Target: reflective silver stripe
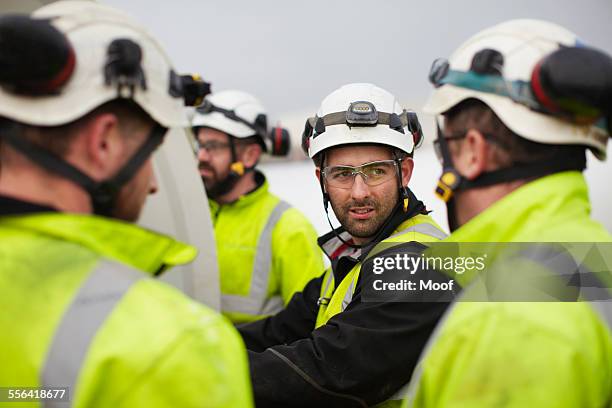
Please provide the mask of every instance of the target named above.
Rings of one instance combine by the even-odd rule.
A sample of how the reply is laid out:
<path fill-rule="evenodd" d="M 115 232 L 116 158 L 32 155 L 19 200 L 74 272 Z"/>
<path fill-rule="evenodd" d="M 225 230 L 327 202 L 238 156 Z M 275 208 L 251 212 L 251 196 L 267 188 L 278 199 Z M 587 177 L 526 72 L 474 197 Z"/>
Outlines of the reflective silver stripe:
<path fill-rule="evenodd" d="M 348 289 L 344 296 L 342 303 L 341 311 L 344 311 L 348 305 L 349 305 L 352 300 L 353 294 L 356 284 L 357 279 L 354 276 Z"/>
<path fill-rule="evenodd" d="M 333 272 L 331 268 L 328 270 L 325 286 L 324 292 L 323 290 L 322 295 L 325 295 L 334 279 Z"/>
<path fill-rule="evenodd" d="M 610 331 L 612 331 L 612 301 L 592 301 L 588 303 L 599 313 L 599 314 L 602 319 L 607 325 Z"/>
<path fill-rule="evenodd" d="M 56 330 L 44 364 L 41 376 L 41 387 L 68 387 L 69 398 L 74 401 L 77 380 L 91 343 L 99 329 L 131 286 L 138 280 L 145 278 L 144 274 L 122 264 L 106 260 L 101 260 L 98 265 L 89 275 L 81 286 L 72 302 L 65 312 Z M 69 407 L 71 402 L 44 401 L 42 405 L 46 408 Z"/>
<path fill-rule="evenodd" d="M 278 295 L 269 298 L 265 300 L 264 305 L 262 306 L 260 314 L 263 315 L 272 315 L 277 313 L 284 308 L 284 302 L 282 296 Z"/>
<path fill-rule="evenodd" d="M 259 237 L 251 277 L 250 287 L 248 296 L 231 295 L 221 295 L 221 309 L 225 312 L 233 312 L 254 315 L 274 314 L 283 309 L 283 303 L 282 299 L 270 302 L 267 298 L 267 293 L 272 261 L 272 235 L 274 228 L 286 210 L 291 208 L 289 204 L 280 200 L 271 213 L 263 230 Z"/>
<path fill-rule="evenodd" d="M 428 223 L 420 223 L 405 229 L 389 237 L 390 238 L 394 238 L 411 232 L 415 232 L 431 236 L 438 239 L 443 240 L 449 236 L 444 232 L 433 225 Z"/>

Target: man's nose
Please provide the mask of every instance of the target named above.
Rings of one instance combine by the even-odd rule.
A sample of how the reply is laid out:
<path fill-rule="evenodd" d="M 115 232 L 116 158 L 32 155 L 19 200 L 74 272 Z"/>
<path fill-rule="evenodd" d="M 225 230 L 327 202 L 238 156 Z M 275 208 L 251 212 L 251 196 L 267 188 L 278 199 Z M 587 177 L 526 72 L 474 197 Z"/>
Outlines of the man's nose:
<path fill-rule="evenodd" d="M 204 148 L 200 147 L 198 150 L 198 152 L 197 157 L 199 161 L 203 161 L 206 162 L 210 161 L 210 158 L 211 156 L 208 150 Z"/>
<path fill-rule="evenodd" d="M 151 175 L 150 182 L 149 190 L 149 194 L 154 194 L 158 191 L 159 187 L 155 171 L 153 170 Z"/>
<path fill-rule="evenodd" d="M 369 195 L 369 186 L 366 184 L 365 179 L 366 176 L 358 172 L 355 176 L 353 185 L 351 189 L 351 197 L 356 200 L 367 198 Z"/>

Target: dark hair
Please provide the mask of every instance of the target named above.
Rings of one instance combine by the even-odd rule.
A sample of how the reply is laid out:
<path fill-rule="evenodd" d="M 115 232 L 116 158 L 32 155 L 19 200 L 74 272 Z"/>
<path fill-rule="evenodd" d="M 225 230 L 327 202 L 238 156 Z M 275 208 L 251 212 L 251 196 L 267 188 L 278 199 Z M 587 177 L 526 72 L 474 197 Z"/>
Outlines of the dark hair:
<path fill-rule="evenodd" d="M 69 123 L 56 126 L 34 126 L 23 124 L 20 125 L 20 136 L 52 153 L 61 157 L 67 154 L 70 146 L 80 129 L 92 119 L 100 114 L 111 113 L 117 116 L 120 128 L 129 137 L 133 130 L 152 122 L 153 120 L 141 107 L 132 100 L 122 99 L 115 99 L 101 105 L 75 121 Z M 4 123 L 13 122 L 9 119 L 4 119 Z"/>
<path fill-rule="evenodd" d="M 551 160 L 555 158 L 566 157 L 585 157 L 586 145 L 562 145 L 538 143 L 524 138 L 510 130 L 493 111 L 483 102 L 472 97 L 463 101 L 444 113 L 446 119 L 447 131 L 453 134 L 464 134 L 470 129 L 474 129 L 491 137 L 491 144 L 494 148 L 494 162 L 501 167 L 507 167 L 515 164 L 528 163 Z"/>

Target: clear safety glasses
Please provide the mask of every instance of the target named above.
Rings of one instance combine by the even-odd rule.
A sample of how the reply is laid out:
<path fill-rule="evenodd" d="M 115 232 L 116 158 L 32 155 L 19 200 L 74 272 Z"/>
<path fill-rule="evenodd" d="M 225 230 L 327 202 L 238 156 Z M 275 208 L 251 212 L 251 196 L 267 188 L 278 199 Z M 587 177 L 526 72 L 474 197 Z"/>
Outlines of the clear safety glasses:
<path fill-rule="evenodd" d="M 376 186 L 392 179 L 397 173 L 397 166 L 398 162 L 395 160 L 383 160 L 366 163 L 360 166 L 328 166 L 323 169 L 322 174 L 328 186 L 343 189 L 349 189 L 353 186 L 356 175 L 361 175 L 365 183 L 369 186 Z"/>

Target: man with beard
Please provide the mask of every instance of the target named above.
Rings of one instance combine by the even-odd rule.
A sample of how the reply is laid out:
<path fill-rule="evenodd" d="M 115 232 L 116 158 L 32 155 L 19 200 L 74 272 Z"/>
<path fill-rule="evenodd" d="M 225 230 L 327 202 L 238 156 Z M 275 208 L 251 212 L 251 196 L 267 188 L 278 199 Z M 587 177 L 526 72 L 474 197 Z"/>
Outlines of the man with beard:
<path fill-rule="evenodd" d="M 425 247 L 421 243 L 442 240 L 446 235 L 429 215 L 425 207 L 408 188 L 413 168 L 413 151 L 423 138 L 416 113 L 403 110 L 392 94 L 371 84 L 349 84 L 334 91 L 324 99 L 316 116 L 308 119 L 303 136 L 303 148 L 316 165 L 316 174 L 321 186 L 326 212 L 329 203 L 342 226 L 319 238 L 319 244 L 331 261 L 331 265 L 322 276 L 310 281 L 303 291 L 295 296 L 285 310 L 270 318 L 239 327 L 248 350 L 255 397 L 257 406 L 283 407 L 304 406 L 365 407 L 384 402 L 390 406 L 399 404 L 393 395 L 409 380 L 421 350 L 448 303 L 442 302 L 397 302 L 390 299 L 368 300 L 366 294 L 373 283 L 374 275 L 363 268 L 368 256 L 383 247 L 419 252 Z"/>
<path fill-rule="evenodd" d="M 128 16 L 112 8 L 89 1 L 56 1 L 37 10 L 31 15 L 1 15 L 0 20 L 0 202 L 0 381 L 3 402 L 31 402 L 26 406 L 131 407 L 252 407 L 246 353 L 237 331 L 220 315 L 155 278 L 171 267 L 188 263 L 197 255 L 195 248 L 134 224 L 148 196 L 157 189 L 152 163 L 152 152 L 161 145 L 169 128 L 183 129 L 189 125 L 184 107 L 202 100 L 208 86 L 194 77 L 178 75 L 156 40 Z"/>
<path fill-rule="evenodd" d="M 192 123 L 199 147 L 198 152 L 199 170 L 209 198 L 209 204 L 215 232 L 221 291 L 221 312 L 235 323 L 249 322 L 271 315 L 281 310 L 304 285 L 323 270 L 322 254 L 316 244 L 316 232 L 303 214 L 270 192 L 265 176 L 255 168 L 263 152 L 279 155 L 288 152 L 288 133 L 282 128 L 273 128 L 268 138 L 266 111 L 256 98 L 242 91 L 223 91 L 210 96 L 196 112 Z"/>

